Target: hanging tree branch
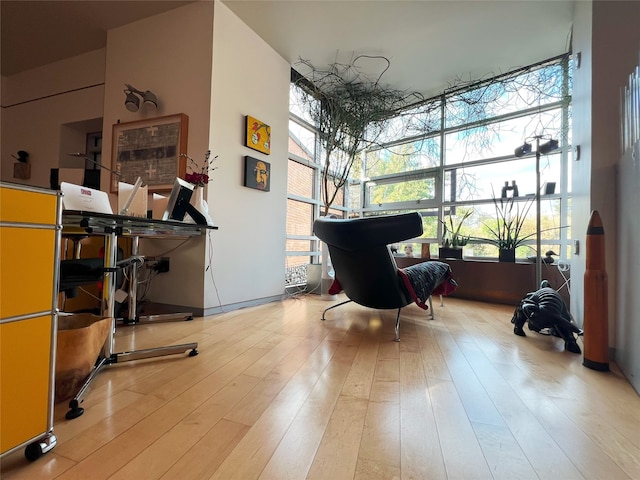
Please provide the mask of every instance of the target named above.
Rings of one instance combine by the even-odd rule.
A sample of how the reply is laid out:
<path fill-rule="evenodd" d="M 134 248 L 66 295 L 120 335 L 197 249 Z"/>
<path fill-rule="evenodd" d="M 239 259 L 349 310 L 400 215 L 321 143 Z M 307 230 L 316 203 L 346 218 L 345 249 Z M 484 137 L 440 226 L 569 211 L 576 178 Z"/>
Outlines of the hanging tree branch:
<path fill-rule="evenodd" d="M 309 95 L 301 97 L 303 109 L 308 113 L 318 131 L 320 142 L 323 148 L 322 195 L 325 215 L 348 180 L 353 168 L 354 162 L 365 148 L 375 143 L 385 128 L 389 120 L 397 116 L 400 109 L 421 100 L 421 94 L 387 88 L 381 82 L 382 76 L 390 67 L 390 61 L 382 56 L 357 55 L 349 64 L 333 63 L 325 70 L 316 69 L 309 61 L 302 60 L 298 63 L 309 69 L 309 73 L 294 80 L 295 84 Z M 377 77 L 369 79 L 357 64 L 366 60 L 383 61 L 384 67 Z"/>

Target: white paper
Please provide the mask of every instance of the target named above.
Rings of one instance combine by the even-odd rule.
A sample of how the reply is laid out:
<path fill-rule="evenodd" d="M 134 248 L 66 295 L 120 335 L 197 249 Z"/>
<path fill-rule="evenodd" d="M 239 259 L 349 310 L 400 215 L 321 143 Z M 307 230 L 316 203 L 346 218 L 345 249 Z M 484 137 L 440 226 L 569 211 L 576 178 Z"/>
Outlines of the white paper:
<path fill-rule="evenodd" d="M 162 219 L 164 213 L 166 209 L 168 201 L 168 197 L 163 196 L 155 193 L 153 193 L 152 198 L 152 219 Z"/>
<path fill-rule="evenodd" d="M 65 210 L 86 211 L 109 214 L 113 213 L 109 200 L 109 195 L 105 192 L 78 185 L 71 184 L 63 181 L 60 186 L 63 195 L 62 198 L 63 207 Z"/>
<path fill-rule="evenodd" d="M 119 181 L 118 194 L 118 213 L 129 216 L 147 218 L 148 193 L 148 186 L 141 186 L 137 188 L 133 185 Z M 125 212 L 124 210 L 128 203 L 128 207 Z"/>

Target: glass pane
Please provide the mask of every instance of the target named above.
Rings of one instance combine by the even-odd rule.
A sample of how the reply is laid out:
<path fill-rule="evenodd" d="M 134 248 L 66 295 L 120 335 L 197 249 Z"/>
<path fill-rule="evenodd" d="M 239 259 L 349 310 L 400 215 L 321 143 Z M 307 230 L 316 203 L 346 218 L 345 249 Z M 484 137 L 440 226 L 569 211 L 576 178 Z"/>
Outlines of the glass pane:
<path fill-rule="evenodd" d="M 419 238 L 434 240 L 437 238 L 438 220 L 438 209 L 423 209 L 421 210 L 384 210 L 372 212 L 365 212 L 364 216 L 367 217 L 387 215 L 393 215 L 406 213 L 417 212 L 422 216 L 423 233 Z"/>
<path fill-rule="evenodd" d="M 565 236 L 568 240 L 569 239 L 573 238 L 571 226 L 572 220 L 572 199 L 570 196 L 567 200 L 567 206 L 566 223 L 567 225 L 565 229 Z"/>
<path fill-rule="evenodd" d="M 348 191 L 349 195 L 349 210 L 354 211 L 358 211 L 362 206 L 362 185 L 360 183 L 348 185 L 350 186 Z"/>
<path fill-rule="evenodd" d="M 441 98 L 430 99 L 422 104 L 404 111 L 399 114 L 399 116 L 391 120 L 387 123 L 386 128 L 377 139 L 377 143 L 382 144 L 396 141 L 397 139 L 424 135 L 430 132 L 434 132 L 441 129 Z"/>
<path fill-rule="evenodd" d="M 561 238 L 562 234 L 566 234 L 568 226 L 562 224 L 561 215 L 561 204 L 560 199 L 546 199 L 542 195 L 540 204 L 541 210 L 541 241 L 550 240 L 557 240 Z M 559 253 L 557 249 L 555 253 Z M 535 212 L 535 205 L 533 209 Z M 535 236 L 533 238 L 535 241 Z"/>
<path fill-rule="evenodd" d="M 440 166 L 440 137 L 432 137 L 383 149 L 368 152 L 366 156 L 366 177 L 373 178 L 386 175 L 413 171 L 436 167 Z"/>
<path fill-rule="evenodd" d="M 314 99 L 293 83 L 290 83 L 289 111 L 295 115 L 312 124 L 313 123 L 308 105 L 312 103 L 318 103 Z"/>
<path fill-rule="evenodd" d="M 514 182 L 519 196 L 534 195 L 536 190 L 536 163 L 535 158 L 530 157 L 515 160 L 493 163 L 472 167 L 461 167 L 445 171 L 444 202 L 484 200 L 502 196 L 502 189 L 507 186 L 506 195 L 511 196 L 516 192 L 513 188 Z M 561 156 L 557 154 L 544 157 L 540 161 L 541 179 L 541 187 L 543 194 L 545 183 L 555 182 L 555 194 L 560 192 Z"/>
<path fill-rule="evenodd" d="M 308 252 L 312 251 L 313 245 L 313 240 L 293 239 L 286 239 L 286 252 Z M 305 259 L 305 263 L 308 263 L 310 257 L 302 256 L 297 257 Z M 292 256 L 287 256 L 287 259 L 294 257 Z"/>
<path fill-rule="evenodd" d="M 308 160 L 314 161 L 315 157 L 315 152 L 316 138 L 314 132 L 293 121 L 289 120 L 289 152 Z"/>
<path fill-rule="evenodd" d="M 373 205 L 377 205 L 422 200 L 435 200 L 435 185 L 436 179 L 432 177 L 413 180 L 399 180 L 395 182 L 386 182 L 382 183 L 370 182 L 367 184 L 369 203 Z"/>
<path fill-rule="evenodd" d="M 523 144 L 527 138 L 542 134 L 557 139 L 561 139 L 561 109 L 555 109 L 550 111 L 532 114 L 517 118 L 502 121 L 449 133 L 445 137 L 445 164 L 449 165 L 483 159 L 510 156 L 514 156 L 514 150 Z"/>
<path fill-rule="evenodd" d="M 288 160 L 288 193 L 312 199 L 313 197 L 314 174 L 316 170 L 313 168 L 302 164 L 293 160 Z"/>
<path fill-rule="evenodd" d="M 517 111 L 557 102 L 562 99 L 563 69 L 561 63 L 520 73 L 514 77 L 497 79 L 473 89 L 461 92 L 447 99 L 445 116 L 447 128 L 489 119 Z"/>
<path fill-rule="evenodd" d="M 288 199 L 287 204 L 286 235 L 312 235 L 313 205 L 305 202 Z"/>
<path fill-rule="evenodd" d="M 330 208 L 328 212 L 329 215 L 333 215 L 337 218 L 346 218 L 346 212 L 344 211 L 331 208 Z"/>
<path fill-rule="evenodd" d="M 327 182 L 327 186 L 329 194 L 328 197 L 330 202 L 332 206 L 344 206 L 344 185 L 337 191 L 336 188 L 333 177 L 329 177 Z M 322 198 L 323 204 L 326 197 L 324 193 L 324 185 L 322 181 L 321 188 L 323 193 Z M 333 198 L 333 201 L 330 200 Z"/>

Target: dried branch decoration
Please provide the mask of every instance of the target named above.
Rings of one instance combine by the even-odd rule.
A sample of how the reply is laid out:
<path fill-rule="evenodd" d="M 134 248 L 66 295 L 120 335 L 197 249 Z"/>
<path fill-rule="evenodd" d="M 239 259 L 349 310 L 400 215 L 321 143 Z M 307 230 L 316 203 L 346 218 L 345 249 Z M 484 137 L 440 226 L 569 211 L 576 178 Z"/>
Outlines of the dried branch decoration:
<path fill-rule="evenodd" d="M 390 67 L 390 61 L 382 56 L 357 55 L 349 64 L 333 63 L 325 70 L 316 69 L 309 61 L 302 60 L 298 63 L 308 69 L 309 73 L 294 80 L 294 84 L 308 94 L 300 97 L 303 110 L 307 113 L 317 129 L 323 151 L 322 194 L 325 215 L 350 176 L 354 163 L 363 149 L 375 143 L 389 121 L 396 117 L 401 109 L 422 99 L 419 93 L 411 93 L 386 87 L 380 81 Z M 373 79 L 366 76 L 358 65 L 367 60 L 382 62 L 384 66 L 380 74 Z"/>

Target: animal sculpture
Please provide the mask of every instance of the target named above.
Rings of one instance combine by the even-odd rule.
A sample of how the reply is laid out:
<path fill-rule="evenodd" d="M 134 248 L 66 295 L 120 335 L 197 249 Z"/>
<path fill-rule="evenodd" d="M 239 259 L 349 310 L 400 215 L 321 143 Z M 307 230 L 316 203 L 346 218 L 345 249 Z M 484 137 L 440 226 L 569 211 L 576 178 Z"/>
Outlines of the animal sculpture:
<path fill-rule="evenodd" d="M 577 343 L 577 337 L 583 334 L 582 330 L 576 326 L 571 317 L 562 298 L 558 292 L 549 286 L 546 280 L 541 283 L 541 288 L 536 291 L 527 294 L 516 308 L 511 321 L 514 325 L 514 334 L 521 336 L 526 336 L 523 327 L 526 322 L 530 330 L 543 334 L 553 335 L 563 339 L 565 343 L 565 350 L 574 353 L 581 353 L 581 349 Z"/>

